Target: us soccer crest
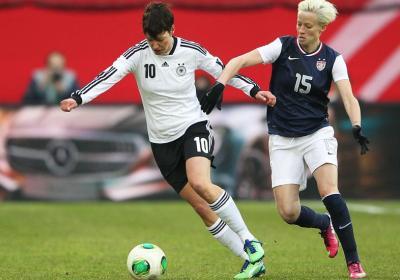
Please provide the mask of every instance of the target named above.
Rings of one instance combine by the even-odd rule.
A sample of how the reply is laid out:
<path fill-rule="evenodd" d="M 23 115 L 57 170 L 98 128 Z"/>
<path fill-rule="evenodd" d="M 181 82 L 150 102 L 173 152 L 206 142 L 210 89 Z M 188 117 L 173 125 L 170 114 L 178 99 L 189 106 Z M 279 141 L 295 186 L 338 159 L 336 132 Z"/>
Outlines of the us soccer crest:
<path fill-rule="evenodd" d="M 326 65 L 326 61 L 324 60 L 319 60 L 316 62 L 316 66 L 319 71 L 320 71 L 324 70 Z"/>
<path fill-rule="evenodd" d="M 184 63 L 180 64 L 178 62 L 178 68 L 177 66 L 176 72 L 178 76 L 182 76 L 186 74 L 187 71 L 185 65 L 184 67 Z"/>

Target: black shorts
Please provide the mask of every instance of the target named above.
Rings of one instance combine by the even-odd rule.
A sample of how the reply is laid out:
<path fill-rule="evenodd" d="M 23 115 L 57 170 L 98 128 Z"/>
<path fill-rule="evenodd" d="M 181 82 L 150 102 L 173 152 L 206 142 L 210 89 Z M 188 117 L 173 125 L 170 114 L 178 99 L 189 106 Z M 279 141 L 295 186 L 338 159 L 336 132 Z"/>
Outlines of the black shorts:
<path fill-rule="evenodd" d="M 151 143 L 151 146 L 155 160 L 165 180 L 174 188 L 177 193 L 179 193 L 188 181 L 186 171 L 185 163 L 187 159 L 195 156 L 199 156 L 209 158 L 212 163 L 213 156 L 214 142 L 211 130 L 212 129 L 208 121 L 202 121 L 204 122 L 195 123 L 186 130 L 185 134 L 176 140 L 171 142 L 161 144 Z"/>

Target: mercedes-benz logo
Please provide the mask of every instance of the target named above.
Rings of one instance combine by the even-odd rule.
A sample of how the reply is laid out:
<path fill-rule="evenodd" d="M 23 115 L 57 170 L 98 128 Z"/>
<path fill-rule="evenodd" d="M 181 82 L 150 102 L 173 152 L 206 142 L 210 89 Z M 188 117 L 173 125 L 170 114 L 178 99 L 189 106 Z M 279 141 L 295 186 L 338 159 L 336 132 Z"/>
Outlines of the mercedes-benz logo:
<path fill-rule="evenodd" d="M 51 172 L 56 175 L 60 176 L 64 176 L 69 174 L 75 167 L 77 163 L 78 155 L 78 151 L 74 143 L 70 141 L 66 140 L 53 140 L 48 143 L 47 147 L 48 155 L 46 161 L 46 165 Z"/>

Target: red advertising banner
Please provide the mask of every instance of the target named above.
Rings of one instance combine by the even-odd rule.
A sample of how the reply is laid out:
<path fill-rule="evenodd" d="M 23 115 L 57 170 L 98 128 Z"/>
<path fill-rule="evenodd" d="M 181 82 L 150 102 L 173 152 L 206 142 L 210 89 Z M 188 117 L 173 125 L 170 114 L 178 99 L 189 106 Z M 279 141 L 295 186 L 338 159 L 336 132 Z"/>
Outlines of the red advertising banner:
<path fill-rule="evenodd" d="M 0 92 L 0 104 L 20 104 L 28 85 L 33 71 L 43 66 L 46 55 L 55 49 L 65 54 L 68 67 L 76 72 L 81 86 L 89 82 L 99 73 L 109 66 L 119 55 L 144 38 L 141 29 L 142 9 L 124 9 L 95 11 L 48 9 L 41 9 L 31 5 L 23 6 L 12 9 L 0 9 L 1 38 L 0 53 L 1 69 Z M 393 8 L 360 13 L 343 13 L 329 26 L 322 36 L 323 41 L 343 54 L 347 64 L 354 92 L 358 98 L 367 102 L 400 102 L 398 87 L 400 80 L 400 9 Z M 233 57 L 254 49 L 270 42 L 279 36 L 296 33 L 296 10 L 281 8 L 238 10 L 196 10 L 175 8 L 176 30 L 175 35 L 197 42 L 226 63 Z M 129 76 L 95 101 L 97 103 L 140 103 L 140 98 L 133 76 Z M 271 66 L 256 66 L 242 72 L 258 82 L 264 88 L 268 88 Z M 228 102 L 253 102 L 247 96 L 233 89 L 229 89 L 224 100 Z M 382 1 L 355 1 L 368 7 Z"/>
<path fill-rule="evenodd" d="M 6 7 L 32 5 L 43 8 L 82 9 L 88 9 L 92 10 L 99 9 L 117 9 L 138 8 L 142 8 L 150 1 L 144 0 L 78 0 L 80 1 L 72 0 L 0 0 L 0 7 Z M 219 9 L 253 9 L 277 7 L 296 8 L 299 1 L 297 0 L 271 0 L 267 1 L 263 0 L 228 0 L 223 1 L 205 0 L 201 1 L 193 0 L 171 0 L 167 2 L 176 7 L 190 9 L 210 9 L 214 10 Z M 369 10 L 374 9 L 378 10 L 398 7 L 400 3 L 396 0 L 375 1 L 361 0 L 354 0 L 350 1 L 342 0 L 337 0 L 333 3 L 342 11 L 350 11 Z"/>

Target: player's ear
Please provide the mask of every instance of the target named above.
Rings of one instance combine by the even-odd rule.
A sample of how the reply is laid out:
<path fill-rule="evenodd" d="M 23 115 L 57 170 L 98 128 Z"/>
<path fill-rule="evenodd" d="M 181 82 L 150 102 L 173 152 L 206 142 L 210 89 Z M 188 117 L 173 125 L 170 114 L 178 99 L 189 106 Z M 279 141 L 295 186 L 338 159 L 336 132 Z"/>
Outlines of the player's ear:
<path fill-rule="evenodd" d="M 170 32 L 172 36 L 175 30 L 175 25 L 173 24 L 170 31 Z"/>

